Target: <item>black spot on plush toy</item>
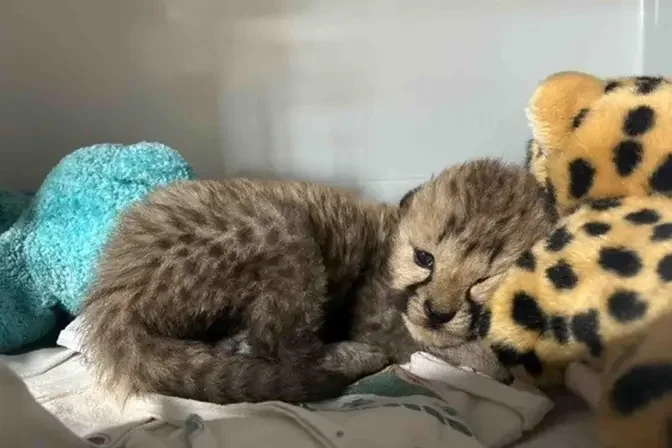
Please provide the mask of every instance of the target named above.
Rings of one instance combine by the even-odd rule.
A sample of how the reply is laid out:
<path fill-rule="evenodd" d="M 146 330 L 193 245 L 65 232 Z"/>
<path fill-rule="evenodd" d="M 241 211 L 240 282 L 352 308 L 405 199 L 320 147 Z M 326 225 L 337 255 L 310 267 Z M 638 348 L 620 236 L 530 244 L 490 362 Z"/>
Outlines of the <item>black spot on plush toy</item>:
<path fill-rule="evenodd" d="M 603 80 L 584 73 L 564 72 L 552 75 L 539 85 L 529 102 L 528 115 L 533 132 L 527 155 L 528 168 L 553 197 L 560 219 L 554 232 L 522 256 L 492 298 L 478 325 L 481 335 L 518 378 L 543 386 L 562 384 L 567 366 L 582 362 L 599 372 L 601 387 L 597 408 L 601 446 L 608 447 L 672 447 L 669 432 L 672 420 L 672 84 L 660 77 L 637 77 Z"/>

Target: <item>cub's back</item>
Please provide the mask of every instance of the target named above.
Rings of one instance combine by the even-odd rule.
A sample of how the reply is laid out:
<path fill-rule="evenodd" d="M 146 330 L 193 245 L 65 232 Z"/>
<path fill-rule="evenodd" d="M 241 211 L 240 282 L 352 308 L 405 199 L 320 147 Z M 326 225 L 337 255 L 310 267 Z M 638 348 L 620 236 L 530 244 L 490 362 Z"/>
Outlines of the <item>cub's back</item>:
<path fill-rule="evenodd" d="M 132 392 L 156 392 L 221 403 L 278 399 L 300 401 L 336 389 L 360 371 L 347 366 L 332 370 L 305 362 L 319 358 L 326 334 L 332 330 L 323 317 L 334 310 L 346 318 L 349 295 L 367 266 L 377 266 L 381 245 L 387 241 L 385 230 L 396 221 L 396 209 L 362 201 L 352 193 L 311 183 L 236 179 L 224 181 L 190 181 L 161 188 L 124 213 L 101 258 L 98 273 L 82 312 L 85 323 L 85 351 L 98 373 L 110 388 Z M 230 339 L 243 332 L 247 333 L 252 357 L 230 352 Z M 384 359 L 377 353 L 369 353 L 375 366 Z"/>

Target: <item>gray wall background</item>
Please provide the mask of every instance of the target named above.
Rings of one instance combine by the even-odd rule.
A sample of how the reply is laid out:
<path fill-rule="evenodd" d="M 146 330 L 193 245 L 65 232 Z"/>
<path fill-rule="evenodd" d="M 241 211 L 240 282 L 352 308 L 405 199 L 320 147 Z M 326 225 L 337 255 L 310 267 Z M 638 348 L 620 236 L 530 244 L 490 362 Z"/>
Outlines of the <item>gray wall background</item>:
<path fill-rule="evenodd" d="M 665 53 L 672 31 L 672 7 L 659 0 L 572 0 L 561 2 L 530 0 L 229 0 L 3 0 L 0 9 L 0 185 L 19 188 L 36 188 L 51 167 L 66 153 L 84 145 L 108 141 L 129 143 L 142 140 L 159 140 L 180 150 L 204 178 L 246 173 L 270 173 L 358 186 L 380 200 L 396 200 L 404 192 L 448 164 L 487 154 L 521 161 L 528 131 L 523 108 L 537 81 L 553 71 L 571 69 L 589 71 L 603 76 L 672 71 Z"/>

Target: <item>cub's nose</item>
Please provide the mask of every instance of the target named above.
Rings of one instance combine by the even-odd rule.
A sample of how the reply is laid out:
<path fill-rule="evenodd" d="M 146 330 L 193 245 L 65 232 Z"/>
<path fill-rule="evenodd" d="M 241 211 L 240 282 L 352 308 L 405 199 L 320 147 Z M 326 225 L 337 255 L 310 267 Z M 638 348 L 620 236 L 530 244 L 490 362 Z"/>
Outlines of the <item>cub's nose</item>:
<path fill-rule="evenodd" d="M 446 323 L 452 320 L 458 311 L 454 310 L 449 312 L 442 312 L 435 309 L 430 299 L 426 299 L 423 304 L 424 310 L 429 322 L 429 326 L 433 328 L 437 328 Z"/>

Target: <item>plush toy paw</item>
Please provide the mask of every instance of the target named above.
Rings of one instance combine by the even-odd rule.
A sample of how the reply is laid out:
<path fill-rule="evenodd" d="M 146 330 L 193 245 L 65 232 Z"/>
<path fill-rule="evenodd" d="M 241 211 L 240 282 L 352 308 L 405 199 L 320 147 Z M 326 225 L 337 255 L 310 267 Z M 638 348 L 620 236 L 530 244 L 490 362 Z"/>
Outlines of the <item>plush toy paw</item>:
<path fill-rule="evenodd" d="M 612 448 L 646 447 L 659 448 L 668 448 L 671 442 L 672 402 L 672 354 L 669 350 L 672 340 L 669 329 L 672 324 L 672 315 L 667 315 L 651 325 L 645 335 L 617 356 L 610 356 L 602 372 L 597 371 L 581 363 L 573 363 L 568 366 L 565 381 L 567 388 L 580 397 L 597 412 L 598 436 L 601 446 Z"/>
<path fill-rule="evenodd" d="M 602 369 L 606 358 L 622 351 L 657 319 L 670 310 L 669 299 L 672 295 L 672 200 L 660 197 L 629 197 L 612 201 L 606 209 L 601 202 L 587 204 L 560 222 L 553 233 L 546 239 L 538 242 L 518 260 L 487 305 L 489 320 L 484 326 L 483 336 L 504 363 L 512 368 L 519 377 L 539 385 L 554 385 L 564 383 L 564 369 L 570 362 L 581 361 Z"/>
<path fill-rule="evenodd" d="M 657 448 L 667 448 L 672 446 L 672 353 L 669 349 L 672 345 L 672 335 L 670 331 L 672 324 L 672 314 L 666 314 L 647 328 L 646 332 L 625 351 L 618 356 L 611 357 L 599 378 L 601 395 L 597 409 L 598 436 L 602 446 L 612 448 L 646 447 Z"/>
<path fill-rule="evenodd" d="M 520 258 L 495 293 L 480 320 L 481 336 L 518 378 L 541 385 L 562 385 L 568 366 L 584 363 L 598 372 L 601 389 L 589 400 L 596 405 L 603 447 L 672 446 L 672 363 L 670 329 L 672 322 L 672 150 L 672 81 L 649 76 L 602 79 L 584 73 L 564 72 L 550 76 L 539 85 L 529 102 L 528 115 L 534 137 L 528 148 L 528 168 L 554 199 L 557 214 L 561 219 L 553 232 Z"/>
<path fill-rule="evenodd" d="M 192 170 L 179 153 L 163 145 L 155 143 L 141 143 L 129 146 L 105 144 L 82 148 L 65 157 L 51 172 L 35 196 L 11 226 L 0 235 L 0 352 L 5 353 L 41 338 L 52 329 L 55 321 L 54 308 L 59 307 L 71 314 L 77 314 L 95 270 L 98 256 L 120 213 L 157 187 L 192 178 Z"/>

